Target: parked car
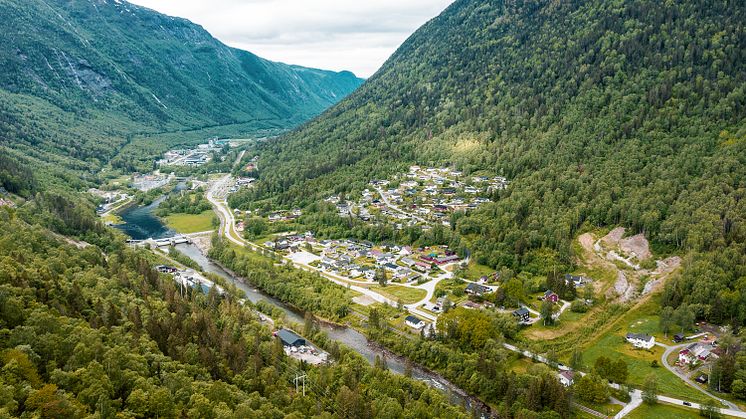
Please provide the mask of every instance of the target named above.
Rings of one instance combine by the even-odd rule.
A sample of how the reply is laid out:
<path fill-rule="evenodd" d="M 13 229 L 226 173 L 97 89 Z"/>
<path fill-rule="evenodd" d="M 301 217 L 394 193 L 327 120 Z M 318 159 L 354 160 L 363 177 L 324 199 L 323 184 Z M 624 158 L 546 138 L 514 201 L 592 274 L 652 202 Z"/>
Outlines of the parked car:
<path fill-rule="evenodd" d="M 687 406 L 691 406 L 693 405 L 689 402 L 685 401 L 684 400 L 683 405 Z"/>

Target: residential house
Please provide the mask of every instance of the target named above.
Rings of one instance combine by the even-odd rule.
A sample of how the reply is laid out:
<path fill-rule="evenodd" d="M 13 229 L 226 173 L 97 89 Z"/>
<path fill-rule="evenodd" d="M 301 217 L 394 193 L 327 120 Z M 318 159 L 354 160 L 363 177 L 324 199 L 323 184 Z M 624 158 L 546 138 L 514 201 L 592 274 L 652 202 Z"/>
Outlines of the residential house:
<path fill-rule="evenodd" d="M 526 307 L 522 307 L 512 312 L 513 316 L 517 318 L 520 322 L 526 323 L 529 322 L 530 318 L 530 313 Z"/>
<path fill-rule="evenodd" d="M 485 286 L 480 284 L 474 283 L 469 283 L 464 291 L 468 294 L 479 296 L 492 292 L 491 288 Z"/>
<path fill-rule="evenodd" d="M 413 328 L 418 330 L 423 328 L 425 326 L 425 322 L 422 320 L 414 316 L 410 315 L 405 318 L 405 323 L 409 326 Z"/>
<path fill-rule="evenodd" d="M 688 365 L 693 363 L 706 361 L 712 354 L 711 346 L 700 343 L 692 343 L 685 348 L 679 352 L 678 359 L 679 363 Z"/>
<path fill-rule="evenodd" d="M 571 386 L 574 382 L 574 377 L 575 373 L 572 371 L 568 370 L 564 370 L 559 373 L 559 380 L 561 384 L 565 387 L 567 387 Z"/>
<path fill-rule="evenodd" d="M 585 285 L 590 282 L 590 279 L 582 276 L 580 276 L 569 274 L 565 274 L 565 282 L 568 286 L 571 283 L 577 288 Z"/>
<path fill-rule="evenodd" d="M 632 344 L 635 348 L 646 349 L 651 349 L 655 344 L 655 337 L 645 334 L 628 333 L 626 336 L 626 341 Z"/>
<path fill-rule="evenodd" d="M 543 295 L 543 300 L 545 301 L 549 301 L 553 303 L 555 303 L 559 301 L 559 296 L 551 290 L 547 290 Z"/>

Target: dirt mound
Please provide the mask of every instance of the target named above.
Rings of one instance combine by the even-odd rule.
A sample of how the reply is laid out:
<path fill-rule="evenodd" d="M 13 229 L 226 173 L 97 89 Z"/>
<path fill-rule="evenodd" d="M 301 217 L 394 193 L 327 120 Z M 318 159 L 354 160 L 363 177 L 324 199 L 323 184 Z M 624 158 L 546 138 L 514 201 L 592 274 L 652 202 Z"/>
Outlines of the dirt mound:
<path fill-rule="evenodd" d="M 622 251 L 631 256 L 636 258 L 641 261 L 650 258 L 652 255 L 649 248 L 649 243 L 643 234 L 637 234 L 637 235 L 619 240 L 619 245 Z"/>
<path fill-rule="evenodd" d="M 624 235 L 626 229 L 622 227 L 618 227 L 614 229 L 601 239 L 604 245 L 608 247 L 615 247 L 620 241 Z"/>

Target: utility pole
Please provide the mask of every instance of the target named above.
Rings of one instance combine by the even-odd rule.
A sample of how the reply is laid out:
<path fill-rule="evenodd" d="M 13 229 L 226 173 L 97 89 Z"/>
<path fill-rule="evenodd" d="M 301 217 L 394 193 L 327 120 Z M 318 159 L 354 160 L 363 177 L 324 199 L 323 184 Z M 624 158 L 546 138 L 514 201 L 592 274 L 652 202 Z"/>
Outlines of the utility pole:
<path fill-rule="evenodd" d="M 296 376 L 294 380 L 293 380 L 295 384 L 296 390 L 296 394 L 298 391 L 298 381 L 301 380 L 302 382 L 302 393 L 304 397 L 305 395 L 305 382 L 306 374 L 300 375 L 299 376 L 296 372 Z"/>

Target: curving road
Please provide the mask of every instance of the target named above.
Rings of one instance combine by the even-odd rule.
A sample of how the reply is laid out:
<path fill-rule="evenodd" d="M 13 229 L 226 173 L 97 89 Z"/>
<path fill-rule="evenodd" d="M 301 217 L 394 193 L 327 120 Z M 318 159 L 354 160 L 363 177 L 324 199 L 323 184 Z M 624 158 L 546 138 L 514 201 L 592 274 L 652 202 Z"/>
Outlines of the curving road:
<path fill-rule="evenodd" d="M 690 342 L 682 344 L 671 346 L 660 343 L 655 344 L 666 349 L 665 350 L 662 356 L 662 363 L 664 367 L 677 376 L 689 386 L 718 401 L 727 406 L 730 410 L 737 411 L 742 411 L 736 404 L 716 396 L 698 385 L 688 377 L 688 375 L 682 372 L 677 368 L 671 365 L 668 361 L 669 356 L 675 351 L 677 352 L 692 343 Z"/>
<path fill-rule="evenodd" d="M 225 193 L 231 182 L 232 178 L 230 175 L 226 175 L 213 183 L 208 189 L 206 197 L 213 206 L 220 220 L 219 234 L 238 246 L 247 247 L 254 251 L 270 250 L 243 239 L 239 233 L 235 230 L 235 220 L 233 212 L 229 209 L 225 200 Z M 398 306 L 397 302 L 371 290 L 354 284 L 347 279 L 328 272 L 324 272 L 316 268 L 300 262 L 293 260 L 287 256 L 278 254 L 281 258 L 282 263 L 291 265 L 302 270 L 317 273 L 329 280 L 339 285 L 350 289 L 367 296 L 374 300 L 394 307 Z M 414 308 L 407 306 L 409 311 L 431 321 L 435 322 L 437 317 L 421 310 L 415 307 Z"/>
<path fill-rule="evenodd" d="M 615 419 L 619 419 L 627 415 L 642 403 L 642 392 L 634 388 L 630 394 L 631 400 L 623 409 L 614 416 Z M 520 353 L 527 357 L 546 364 L 554 368 L 561 369 L 568 369 L 562 365 L 556 366 L 549 362 L 545 357 L 531 352 L 527 350 L 523 350 L 513 345 L 507 343 L 503 343 L 503 347 L 511 351 Z M 678 399 L 666 396 L 658 395 L 657 399 L 661 402 L 672 404 L 681 407 L 699 411 L 700 404 L 686 401 L 686 405 L 684 400 Z M 719 409 L 721 414 L 734 417 L 746 418 L 746 412 L 741 411 L 736 405 L 737 408 Z M 609 382 L 609 386 L 619 390 L 619 385 Z M 585 373 L 580 371 L 575 372 L 580 375 L 585 375 Z"/>

